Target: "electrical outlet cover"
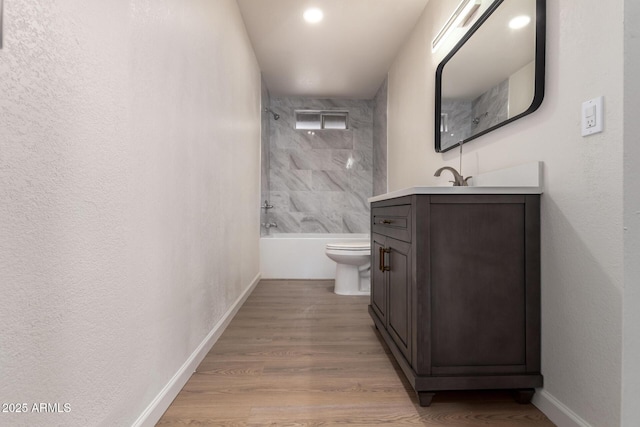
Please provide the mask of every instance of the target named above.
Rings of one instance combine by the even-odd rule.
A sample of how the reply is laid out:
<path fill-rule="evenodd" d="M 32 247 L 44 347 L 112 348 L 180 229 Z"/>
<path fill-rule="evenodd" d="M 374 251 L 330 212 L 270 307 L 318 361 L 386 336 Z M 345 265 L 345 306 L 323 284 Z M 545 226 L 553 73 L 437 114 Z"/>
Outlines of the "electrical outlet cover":
<path fill-rule="evenodd" d="M 603 96 L 598 97 L 582 103 L 581 116 L 581 120 L 582 136 L 587 136 L 604 131 L 603 130 Z"/>

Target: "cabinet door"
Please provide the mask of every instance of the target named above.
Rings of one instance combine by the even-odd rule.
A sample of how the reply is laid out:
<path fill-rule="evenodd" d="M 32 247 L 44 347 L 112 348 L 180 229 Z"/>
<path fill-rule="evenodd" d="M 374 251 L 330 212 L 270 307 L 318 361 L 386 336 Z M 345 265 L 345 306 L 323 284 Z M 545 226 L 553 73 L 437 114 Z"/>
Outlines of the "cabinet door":
<path fill-rule="evenodd" d="M 383 251 L 385 243 L 385 238 L 379 235 L 373 234 L 372 243 L 371 288 L 371 306 L 384 325 L 386 325 L 387 321 L 386 317 L 387 313 L 387 301 L 385 272 L 381 269 L 383 257 Z"/>
<path fill-rule="evenodd" d="M 501 198 L 499 203 L 458 203 L 451 202 L 433 203 L 431 207 L 431 232 L 430 239 L 433 253 L 431 267 L 432 326 L 433 342 L 432 352 L 433 374 L 511 373 L 524 371 L 526 364 L 526 273 L 525 210 L 523 201 L 508 203 L 509 199 Z"/>
<path fill-rule="evenodd" d="M 387 238 L 386 242 L 385 265 L 388 269 L 387 274 L 387 293 L 388 297 L 387 330 L 407 360 L 411 363 L 411 275 L 411 246 L 409 243 Z"/>

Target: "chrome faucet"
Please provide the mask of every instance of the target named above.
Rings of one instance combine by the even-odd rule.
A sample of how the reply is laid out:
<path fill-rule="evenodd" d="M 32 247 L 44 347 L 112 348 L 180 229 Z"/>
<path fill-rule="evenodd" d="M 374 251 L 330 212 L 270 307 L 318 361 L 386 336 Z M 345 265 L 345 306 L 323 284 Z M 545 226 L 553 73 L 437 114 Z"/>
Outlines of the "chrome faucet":
<path fill-rule="evenodd" d="M 455 186 L 468 186 L 468 180 L 473 177 L 470 176 L 466 178 L 462 176 L 462 152 L 463 142 L 462 139 L 459 143 L 460 150 L 459 151 L 460 173 L 453 167 L 446 166 L 439 169 L 435 172 L 434 176 L 439 177 L 443 170 L 448 170 L 452 173 L 454 177 L 454 181 L 450 181 Z"/>
<path fill-rule="evenodd" d="M 468 186 L 468 182 L 467 182 L 471 177 L 471 176 L 464 178 L 455 168 L 447 166 L 439 168 L 435 173 L 434 176 L 439 177 L 441 174 L 443 170 L 448 170 L 452 173 L 454 177 L 454 181 L 449 181 L 452 182 L 454 186 Z"/>
<path fill-rule="evenodd" d="M 271 228 L 277 228 L 277 224 L 273 222 L 269 222 L 271 223 L 262 223 L 262 227 L 263 225 L 268 231 Z"/>

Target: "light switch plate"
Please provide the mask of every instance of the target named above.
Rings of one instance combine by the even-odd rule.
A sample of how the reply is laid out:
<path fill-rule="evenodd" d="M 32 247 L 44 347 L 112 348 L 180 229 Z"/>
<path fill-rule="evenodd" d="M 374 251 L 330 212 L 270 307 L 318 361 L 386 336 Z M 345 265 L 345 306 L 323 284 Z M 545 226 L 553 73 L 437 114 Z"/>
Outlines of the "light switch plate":
<path fill-rule="evenodd" d="M 582 136 L 588 136 L 597 133 L 602 132 L 604 127 L 603 126 L 603 96 L 598 97 L 582 103 L 581 116 L 581 122 Z"/>

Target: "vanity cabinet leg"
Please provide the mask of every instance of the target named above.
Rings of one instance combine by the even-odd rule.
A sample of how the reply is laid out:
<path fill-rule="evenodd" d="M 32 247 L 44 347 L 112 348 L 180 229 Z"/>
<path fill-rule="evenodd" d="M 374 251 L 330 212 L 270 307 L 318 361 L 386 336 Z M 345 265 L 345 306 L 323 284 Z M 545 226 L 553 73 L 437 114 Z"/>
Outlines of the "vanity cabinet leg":
<path fill-rule="evenodd" d="M 426 407 L 430 406 L 433 398 L 435 394 L 434 392 L 426 392 L 418 391 L 417 394 L 420 406 L 422 407 Z"/>
<path fill-rule="evenodd" d="M 515 390 L 514 394 L 515 400 L 518 403 L 522 404 L 526 404 L 530 403 L 533 396 L 535 392 L 535 389 L 518 389 L 520 390 Z"/>

